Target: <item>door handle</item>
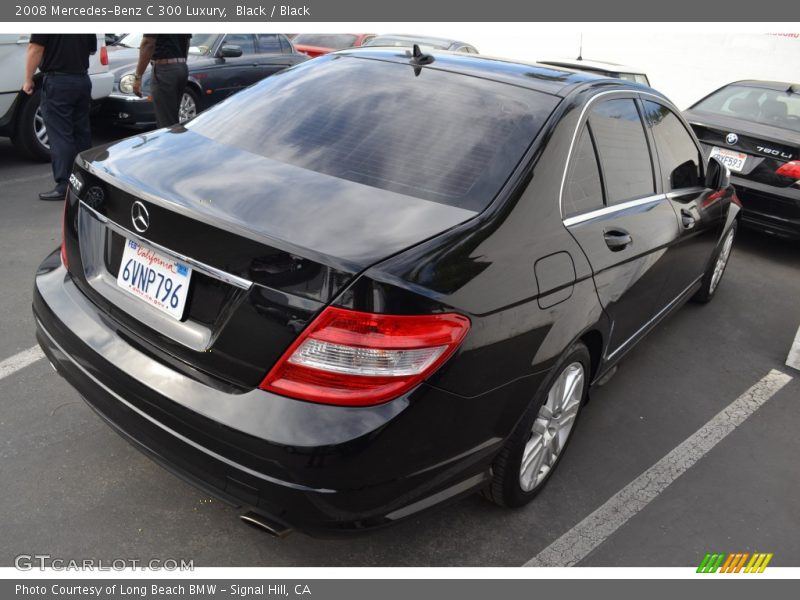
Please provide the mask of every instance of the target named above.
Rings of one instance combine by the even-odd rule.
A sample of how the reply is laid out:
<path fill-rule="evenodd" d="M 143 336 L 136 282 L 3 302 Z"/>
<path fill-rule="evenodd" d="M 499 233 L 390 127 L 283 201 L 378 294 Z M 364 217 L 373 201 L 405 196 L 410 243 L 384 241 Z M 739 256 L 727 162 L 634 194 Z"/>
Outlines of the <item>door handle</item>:
<path fill-rule="evenodd" d="M 688 211 L 682 208 L 681 213 L 681 218 L 682 224 L 685 229 L 690 229 L 694 228 L 696 224 L 696 220 L 694 216 Z"/>
<path fill-rule="evenodd" d="M 622 250 L 632 244 L 632 238 L 630 234 L 623 229 L 610 229 L 604 231 L 604 235 L 605 243 L 612 252 L 617 252 Z"/>

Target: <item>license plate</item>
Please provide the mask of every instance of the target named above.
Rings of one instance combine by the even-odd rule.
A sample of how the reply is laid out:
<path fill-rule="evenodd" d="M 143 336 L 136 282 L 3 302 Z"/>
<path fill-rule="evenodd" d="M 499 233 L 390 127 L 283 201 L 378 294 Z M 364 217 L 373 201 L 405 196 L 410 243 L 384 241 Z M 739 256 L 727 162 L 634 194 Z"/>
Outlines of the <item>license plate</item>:
<path fill-rule="evenodd" d="M 744 168 L 747 156 L 746 154 L 718 147 L 713 147 L 709 157 L 716 158 L 725 165 L 732 171 L 739 172 Z"/>
<path fill-rule="evenodd" d="M 117 281 L 119 287 L 150 305 L 178 320 L 182 319 L 192 272 L 191 267 L 166 255 L 149 248 L 133 240 L 127 239 L 126 241 Z"/>

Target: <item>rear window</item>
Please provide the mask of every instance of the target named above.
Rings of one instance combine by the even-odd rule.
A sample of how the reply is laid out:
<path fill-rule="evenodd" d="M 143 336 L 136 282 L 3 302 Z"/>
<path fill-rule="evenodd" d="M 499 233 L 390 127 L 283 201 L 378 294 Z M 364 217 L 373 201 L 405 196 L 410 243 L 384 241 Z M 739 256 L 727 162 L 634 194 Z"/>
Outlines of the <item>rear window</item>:
<path fill-rule="evenodd" d="M 295 45 L 303 45 L 337 49 L 343 49 L 353 47 L 357 40 L 357 36 L 350 34 L 300 34 L 295 37 L 293 41 Z"/>
<path fill-rule="evenodd" d="M 556 97 L 515 86 L 428 68 L 413 68 L 409 65 L 341 56 L 318 59 L 269 78 L 205 112 L 186 125 L 189 129 L 214 140 L 289 164 L 350 181 L 471 210 L 482 210 L 490 203 L 521 158 L 558 102 Z"/>
<path fill-rule="evenodd" d="M 800 94 L 786 92 L 741 85 L 730 85 L 718 91 L 699 102 L 692 109 L 715 113 L 744 120 L 800 132 Z"/>

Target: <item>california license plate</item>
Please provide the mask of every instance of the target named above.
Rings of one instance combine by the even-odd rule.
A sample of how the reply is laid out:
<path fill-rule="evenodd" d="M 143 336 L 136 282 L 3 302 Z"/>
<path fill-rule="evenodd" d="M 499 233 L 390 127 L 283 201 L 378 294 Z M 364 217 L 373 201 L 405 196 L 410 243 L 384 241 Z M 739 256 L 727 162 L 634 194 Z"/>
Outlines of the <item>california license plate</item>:
<path fill-rule="evenodd" d="M 133 240 L 126 240 L 117 280 L 118 286 L 135 297 L 178 320 L 182 319 L 184 311 L 192 270 L 188 265 L 147 247 Z"/>
<path fill-rule="evenodd" d="M 744 168 L 747 156 L 746 154 L 718 147 L 713 147 L 709 157 L 716 158 L 732 171 L 739 172 Z"/>

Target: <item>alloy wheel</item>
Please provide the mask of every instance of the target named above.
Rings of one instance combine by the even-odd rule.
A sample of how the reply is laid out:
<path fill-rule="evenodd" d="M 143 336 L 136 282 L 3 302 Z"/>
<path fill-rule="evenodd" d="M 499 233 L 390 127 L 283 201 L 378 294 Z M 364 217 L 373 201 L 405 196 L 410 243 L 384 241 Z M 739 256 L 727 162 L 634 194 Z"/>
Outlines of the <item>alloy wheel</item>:
<path fill-rule="evenodd" d="M 709 287 L 709 293 L 713 293 L 722 277 L 730 255 L 735 234 L 735 230 L 732 228 L 728 234 L 715 264 L 714 269 Z"/>
<path fill-rule="evenodd" d="M 35 136 L 41 145 L 49 150 L 49 140 L 43 117 L 41 110 L 41 107 L 37 107 L 34 117 L 34 121 L 33 123 Z"/>
<path fill-rule="evenodd" d="M 192 94 L 188 92 L 184 92 L 181 101 L 179 109 L 179 122 L 182 123 L 196 116 L 197 112 L 196 103 Z"/>
<path fill-rule="evenodd" d="M 530 437 L 524 448 L 521 462 L 519 478 L 521 488 L 528 493 L 543 482 L 554 466 L 563 449 L 572 430 L 582 401 L 585 372 L 583 364 L 579 362 L 573 362 L 564 369 L 550 388 L 546 400 L 540 409 L 533 423 Z"/>

